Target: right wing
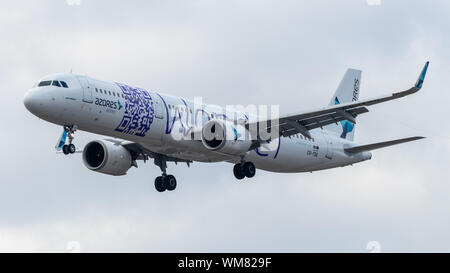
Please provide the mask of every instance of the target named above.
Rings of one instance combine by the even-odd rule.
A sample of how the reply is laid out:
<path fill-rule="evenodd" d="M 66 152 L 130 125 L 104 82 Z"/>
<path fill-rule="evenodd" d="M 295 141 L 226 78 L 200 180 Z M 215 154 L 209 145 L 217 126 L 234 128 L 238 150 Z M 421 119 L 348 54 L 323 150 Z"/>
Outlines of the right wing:
<path fill-rule="evenodd" d="M 392 100 L 401 98 L 415 93 L 421 89 L 423 85 L 429 64 L 427 61 L 414 86 L 407 90 L 393 93 L 389 95 L 371 99 L 340 104 L 323 108 L 318 110 L 301 113 L 282 116 L 278 120 L 267 120 L 252 122 L 245 124 L 246 128 L 252 132 L 257 134 L 259 133 L 253 131 L 258 128 L 263 121 L 266 126 L 266 131 L 273 130 L 278 130 L 280 136 L 286 137 L 300 133 L 306 137 L 311 138 L 310 130 L 318 128 L 344 120 L 347 120 L 352 123 L 356 123 L 355 119 L 357 115 L 365 113 L 369 111 L 366 107 Z"/>

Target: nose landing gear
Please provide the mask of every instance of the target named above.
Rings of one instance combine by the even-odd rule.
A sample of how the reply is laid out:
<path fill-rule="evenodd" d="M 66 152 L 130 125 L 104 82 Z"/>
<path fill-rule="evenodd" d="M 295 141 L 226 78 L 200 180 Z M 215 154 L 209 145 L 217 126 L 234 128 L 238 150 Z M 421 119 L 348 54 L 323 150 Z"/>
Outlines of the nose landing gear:
<path fill-rule="evenodd" d="M 64 144 L 62 147 L 62 151 L 65 155 L 72 154 L 76 152 L 76 148 L 74 144 L 72 144 L 72 142 L 74 138 L 74 134 L 77 129 L 77 126 L 75 125 L 72 125 L 68 126 L 64 126 L 64 130 L 63 135 L 61 138 L 60 142 L 64 143 Z M 65 144 L 66 142 L 66 137 L 64 136 L 67 136 L 69 140 L 68 139 L 68 144 Z"/>

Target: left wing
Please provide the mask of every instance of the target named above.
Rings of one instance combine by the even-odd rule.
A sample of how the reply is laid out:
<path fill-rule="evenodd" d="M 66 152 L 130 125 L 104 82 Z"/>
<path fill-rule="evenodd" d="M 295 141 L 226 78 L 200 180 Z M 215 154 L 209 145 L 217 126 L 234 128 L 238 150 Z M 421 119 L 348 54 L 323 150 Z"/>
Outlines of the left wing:
<path fill-rule="evenodd" d="M 146 148 L 140 144 L 135 142 L 117 140 L 115 139 L 104 139 L 106 140 L 122 146 L 127 149 L 131 153 L 134 160 L 142 160 L 145 162 L 151 158 L 157 161 L 162 160 L 167 162 L 186 163 L 189 167 L 192 161 L 169 156 L 157 153 L 150 150 Z"/>
<path fill-rule="evenodd" d="M 415 93 L 421 89 L 424 81 L 429 64 L 427 61 L 414 86 L 407 90 L 394 93 L 393 94 L 376 98 L 353 102 L 335 105 L 313 111 L 302 113 L 286 115 L 279 118 L 278 123 L 271 120 L 260 121 L 246 124 L 246 128 L 252 131 L 256 129 L 261 122 L 265 122 L 267 130 L 279 130 L 279 135 L 285 137 L 300 133 L 306 137 L 311 138 L 310 130 L 317 128 L 321 128 L 326 125 L 336 123 L 343 120 L 347 120 L 352 123 L 356 123 L 355 118 L 359 115 L 370 111 L 365 107 L 404 97 Z M 276 125 L 271 125 L 273 123 Z"/>

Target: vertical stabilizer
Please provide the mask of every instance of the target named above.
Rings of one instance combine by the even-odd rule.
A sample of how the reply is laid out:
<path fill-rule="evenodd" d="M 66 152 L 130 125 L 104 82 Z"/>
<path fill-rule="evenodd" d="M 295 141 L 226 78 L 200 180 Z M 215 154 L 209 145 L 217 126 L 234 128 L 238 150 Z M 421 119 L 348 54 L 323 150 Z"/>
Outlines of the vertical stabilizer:
<path fill-rule="evenodd" d="M 360 85 L 361 81 L 361 77 L 362 71 L 353 69 L 348 69 L 338 87 L 336 91 L 331 99 L 329 106 L 356 101 L 358 101 L 359 97 Z M 354 137 L 355 128 L 355 124 L 347 120 L 341 121 L 335 124 L 324 126 L 324 129 L 333 133 L 344 139 L 348 140 L 353 141 Z"/>

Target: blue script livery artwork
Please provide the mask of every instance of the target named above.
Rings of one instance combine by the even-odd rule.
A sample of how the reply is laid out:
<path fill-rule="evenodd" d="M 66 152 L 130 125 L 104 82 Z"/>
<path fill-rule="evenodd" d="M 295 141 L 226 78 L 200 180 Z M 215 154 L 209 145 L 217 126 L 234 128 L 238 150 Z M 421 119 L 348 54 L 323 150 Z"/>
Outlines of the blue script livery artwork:
<path fill-rule="evenodd" d="M 149 130 L 154 118 L 154 105 L 153 100 L 149 92 L 143 89 L 139 88 L 132 87 L 121 83 L 116 83 L 122 91 L 125 99 L 124 112 L 122 120 L 118 126 L 115 131 L 137 136 L 144 137 Z"/>

